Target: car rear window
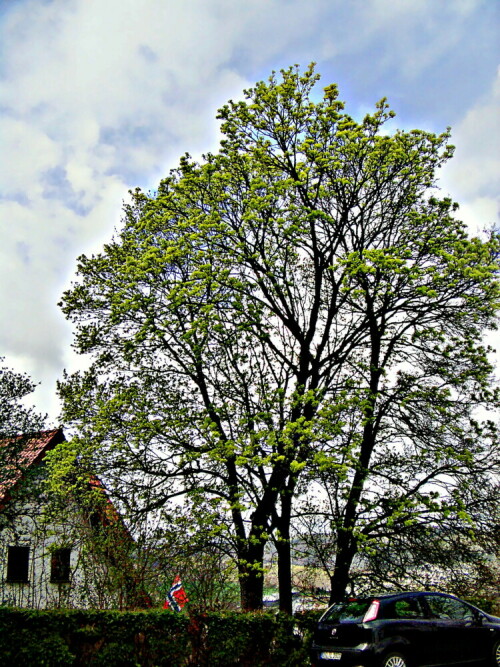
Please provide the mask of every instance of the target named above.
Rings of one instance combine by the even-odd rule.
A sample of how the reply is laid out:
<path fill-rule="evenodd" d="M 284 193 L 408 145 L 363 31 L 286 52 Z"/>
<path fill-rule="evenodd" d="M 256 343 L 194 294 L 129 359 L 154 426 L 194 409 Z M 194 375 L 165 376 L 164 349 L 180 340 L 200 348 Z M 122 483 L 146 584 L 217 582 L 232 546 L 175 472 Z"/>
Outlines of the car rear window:
<path fill-rule="evenodd" d="M 333 605 L 326 613 L 322 620 L 329 622 L 361 622 L 373 601 L 373 598 L 364 598 L 362 599 L 355 599 Z"/>

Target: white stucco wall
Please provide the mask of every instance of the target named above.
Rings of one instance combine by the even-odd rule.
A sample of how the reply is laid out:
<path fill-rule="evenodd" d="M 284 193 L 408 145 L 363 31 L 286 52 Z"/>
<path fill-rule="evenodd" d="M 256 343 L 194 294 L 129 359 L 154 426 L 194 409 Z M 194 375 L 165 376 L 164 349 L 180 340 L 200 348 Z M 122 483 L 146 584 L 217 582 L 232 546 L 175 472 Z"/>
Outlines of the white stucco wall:
<path fill-rule="evenodd" d="M 98 560 L 86 549 L 83 519 L 76 507 L 68 507 L 66 516 L 72 520 L 59 523 L 48 520 L 46 513 L 46 503 L 41 485 L 44 470 L 41 465 L 37 478 L 30 480 L 30 498 L 11 500 L 0 512 L 0 605 L 33 608 L 90 608 L 107 608 L 119 606 L 119 595 L 108 593 L 103 583 L 107 573 L 106 563 Z M 27 583 L 7 582 L 8 546 L 29 546 L 29 571 Z M 70 583 L 51 583 L 51 561 L 53 548 L 70 548 Z"/>

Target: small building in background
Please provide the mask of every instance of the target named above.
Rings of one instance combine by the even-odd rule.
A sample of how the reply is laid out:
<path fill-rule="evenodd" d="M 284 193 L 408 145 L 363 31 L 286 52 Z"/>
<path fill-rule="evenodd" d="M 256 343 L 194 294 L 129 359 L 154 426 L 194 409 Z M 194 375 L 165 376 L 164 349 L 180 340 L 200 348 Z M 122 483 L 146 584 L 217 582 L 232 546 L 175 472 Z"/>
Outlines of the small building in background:
<path fill-rule="evenodd" d="M 148 605 L 147 595 L 137 593 L 138 587 L 134 574 L 133 553 L 133 541 L 118 513 L 110 501 L 102 484 L 94 477 L 87 482 L 85 495 L 70 493 L 55 503 L 46 490 L 47 467 L 44 459 L 49 452 L 66 441 L 62 428 L 2 441 L 0 447 L 0 605 L 33 608 L 125 608 Z"/>

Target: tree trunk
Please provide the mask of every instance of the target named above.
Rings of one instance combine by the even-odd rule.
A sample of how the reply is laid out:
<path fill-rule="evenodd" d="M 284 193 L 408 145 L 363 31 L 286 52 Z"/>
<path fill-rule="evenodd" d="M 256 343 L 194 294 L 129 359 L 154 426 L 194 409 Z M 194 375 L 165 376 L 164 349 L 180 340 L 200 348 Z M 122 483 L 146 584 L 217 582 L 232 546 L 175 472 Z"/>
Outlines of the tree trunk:
<path fill-rule="evenodd" d="M 292 580 L 291 557 L 290 528 L 292 501 L 292 495 L 288 490 L 281 495 L 281 516 L 276 521 L 276 525 L 279 530 L 279 539 L 275 542 L 276 546 L 278 558 L 278 575 L 279 597 L 279 610 L 292 615 Z"/>
<path fill-rule="evenodd" d="M 291 551 L 289 539 L 282 539 L 276 543 L 278 559 L 278 576 L 279 598 L 279 607 L 281 611 L 292 614 L 292 585 L 291 562 Z"/>
<path fill-rule="evenodd" d="M 341 601 L 345 598 L 350 579 L 350 571 L 353 559 L 356 553 L 356 547 L 352 542 L 351 536 L 346 536 L 342 539 L 339 539 L 334 571 L 332 577 L 330 578 L 331 588 L 329 604 Z"/>
<path fill-rule="evenodd" d="M 371 373 L 370 388 L 371 394 L 364 410 L 365 423 L 359 459 L 359 466 L 355 473 L 349 496 L 346 503 L 344 520 L 338 536 L 337 553 L 334 572 L 331 581 L 330 605 L 344 599 L 350 579 L 349 575 L 353 560 L 356 555 L 358 548 L 354 534 L 354 530 L 357 520 L 357 509 L 363 492 L 370 460 L 375 444 L 375 430 L 373 424 L 380 374 L 379 366 L 380 340 L 376 330 L 372 337 Z"/>
<path fill-rule="evenodd" d="M 264 543 L 254 545 L 239 556 L 239 577 L 241 606 L 244 611 L 253 611 L 262 609 L 263 605 L 263 592 L 264 588 L 263 567 L 263 563 Z"/>
<path fill-rule="evenodd" d="M 349 581 L 349 576 L 348 571 L 344 568 L 336 568 L 330 580 L 331 585 L 331 589 L 329 603 L 330 605 L 343 600 L 345 597 L 347 588 Z"/>

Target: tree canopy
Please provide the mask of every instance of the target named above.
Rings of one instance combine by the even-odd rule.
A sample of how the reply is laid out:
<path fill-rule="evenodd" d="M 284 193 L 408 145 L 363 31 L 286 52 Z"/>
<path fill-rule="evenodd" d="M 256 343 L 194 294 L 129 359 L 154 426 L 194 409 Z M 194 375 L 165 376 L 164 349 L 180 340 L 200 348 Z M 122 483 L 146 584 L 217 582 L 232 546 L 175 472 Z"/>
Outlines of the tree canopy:
<path fill-rule="evenodd" d="M 38 414 L 35 409 L 24 404 L 23 399 L 35 390 L 36 385 L 26 374 L 17 372 L 7 367 L 0 367 L 0 440 L 22 434 L 29 434 L 41 430 L 44 425 L 44 417 Z M 4 358 L 0 356 L 0 363 L 4 362 Z"/>
<path fill-rule="evenodd" d="M 335 565 L 332 577 L 332 597 L 343 596 L 354 557 L 375 533 L 369 526 L 413 523 L 430 513 L 465 512 L 462 497 L 472 471 L 490 490 L 498 469 L 493 422 L 481 423 L 478 410 L 499 405 L 482 332 L 494 328 L 498 297 L 498 237 L 472 238 L 455 215 L 458 206 L 436 189 L 436 171 L 452 154 L 448 132 L 438 135 L 419 130 L 387 132 L 385 125 L 394 115 L 384 99 L 359 122 L 346 113 L 334 85 L 327 86 L 318 102 L 314 88 L 318 78 L 312 66 L 303 73 L 295 66 L 245 92 L 245 101 L 230 102 L 219 111 L 222 135 L 220 150 L 198 163 L 186 155 L 154 193 L 133 192 L 117 235 L 97 256 L 78 258 L 78 281 L 63 295 L 62 310 L 76 325 L 75 348 L 93 359 L 88 371 L 65 377 L 60 386 L 65 418 L 76 426 L 78 457 L 104 476 L 130 510 L 155 511 L 178 494 L 213 515 L 213 532 L 225 532 L 235 547 L 245 608 L 261 606 L 263 547 L 272 536 L 278 551 L 281 606 L 291 608 L 290 527 L 296 504 L 312 484 L 326 485 L 334 500 Z"/>
<path fill-rule="evenodd" d="M 44 428 L 45 417 L 41 415 L 32 407 L 26 405 L 24 399 L 35 390 L 36 385 L 26 374 L 17 372 L 6 366 L 0 366 L 0 503 L 4 501 L 6 496 L 20 476 L 26 470 L 26 458 L 24 454 L 24 450 L 31 436 Z M 0 514 L 0 532 L 12 517 L 12 509 L 8 514 L 4 512 Z M 0 356 L 0 364 L 4 363 L 4 358 Z"/>

